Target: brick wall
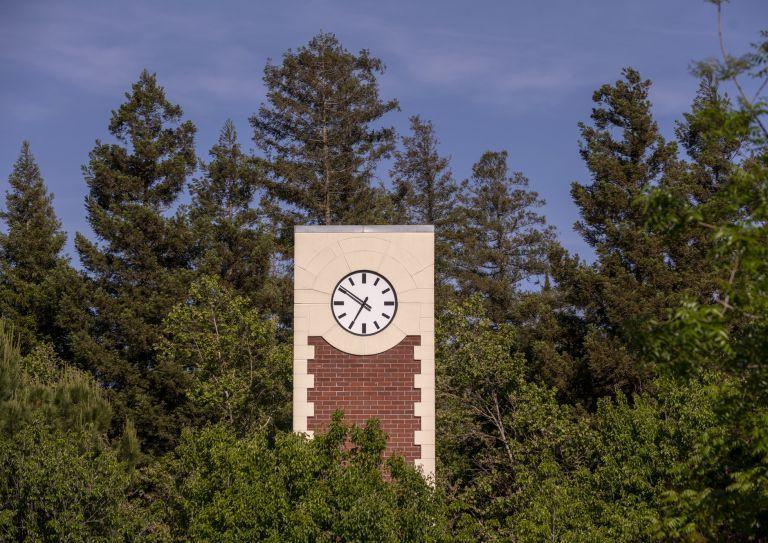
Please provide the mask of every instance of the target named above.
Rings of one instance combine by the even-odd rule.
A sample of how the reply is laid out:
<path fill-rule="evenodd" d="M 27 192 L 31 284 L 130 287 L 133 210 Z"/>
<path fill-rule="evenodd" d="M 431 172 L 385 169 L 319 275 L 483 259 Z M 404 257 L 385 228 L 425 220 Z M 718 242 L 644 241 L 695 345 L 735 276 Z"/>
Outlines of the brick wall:
<path fill-rule="evenodd" d="M 340 351 L 319 336 L 309 336 L 308 343 L 314 347 L 314 358 L 307 361 L 307 374 L 314 374 L 314 387 L 307 390 L 308 402 L 314 402 L 314 415 L 307 418 L 307 428 L 318 433 L 326 429 L 335 410 L 344 411 L 345 420 L 359 425 L 371 418 L 379 419 L 382 429 L 388 436 L 386 455 L 396 453 L 411 461 L 421 458 L 421 445 L 414 445 L 414 432 L 420 429 L 420 419 L 414 415 L 414 403 L 420 401 L 420 390 L 414 387 L 414 375 L 420 374 L 420 362 L 415 360 L 413 347 L 420 344 L 420 336 L 406 336 L 399 344 L 384 352 L 374 355 L 353 355 Z"/>

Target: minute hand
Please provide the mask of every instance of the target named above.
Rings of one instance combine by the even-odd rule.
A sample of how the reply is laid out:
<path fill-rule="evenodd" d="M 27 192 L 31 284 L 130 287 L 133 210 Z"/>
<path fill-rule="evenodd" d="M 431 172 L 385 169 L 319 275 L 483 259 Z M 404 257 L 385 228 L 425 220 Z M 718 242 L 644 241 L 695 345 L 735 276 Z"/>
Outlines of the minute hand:
<path fill-rule="evenodd" d="M 369 311 L 371 310 L 371 305 L 367 304 L 367 300 L 362 300 L 358 297 L 343 287 L 339 287 L 340 291 L 350 297 L 364 308 Z"/>

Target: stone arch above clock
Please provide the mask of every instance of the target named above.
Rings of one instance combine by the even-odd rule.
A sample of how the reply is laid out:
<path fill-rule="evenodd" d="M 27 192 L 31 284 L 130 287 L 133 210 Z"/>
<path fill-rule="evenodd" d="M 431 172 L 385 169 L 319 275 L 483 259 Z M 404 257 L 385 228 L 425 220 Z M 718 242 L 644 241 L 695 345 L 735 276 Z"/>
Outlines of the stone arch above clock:
<path fill-rule="evenodd" d="M 294 276 L 295 308 L 301 314 L 299 324 L 307 328 L 307 336 L 321 336 L 330 344 L 344 352 L 357 355 L 378 354 L 396 346 L 408 335 L 420 335 L 424 327 L 433 327 L 434 301 L 434 234 L 431 226 L 387 227 L 366 226 L 348 227 L 310 227 L 296 227 L 296 234 L 302 234 L 296 247 Z M 398 298 L 398 313 L 390 326 L 380 333 L 372 336 L 356 336 L 348 333 L 336 323 L 329 305 L 330 296 L 339 279 L 351 272 L 364 269 L 374 271 L 386 277 L 396 289 Z"/>

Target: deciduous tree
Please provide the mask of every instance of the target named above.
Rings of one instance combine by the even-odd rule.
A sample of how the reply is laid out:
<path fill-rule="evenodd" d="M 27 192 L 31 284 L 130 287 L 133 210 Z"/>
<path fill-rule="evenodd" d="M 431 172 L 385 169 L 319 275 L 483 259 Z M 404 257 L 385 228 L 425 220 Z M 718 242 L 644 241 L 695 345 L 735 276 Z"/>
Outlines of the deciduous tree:
<path fill-rule="evenodd" d="M 158 344 L 160 370 L 172 374 L 183 373 L 189 377 L 185 387 L 186 403 L 181 409 L 180 418 L 188 425 L 198 427 L 213 423 L 224 422 L 241 434 L 261 428 L 288 428 L 290 416 L 290 348 L 276 341 L 276 323 L 259 312 L 252 302 L 221 282 L 217 276 L 205 276 L 192 284 L 188 297 L 175 306 L 163 323 L 163 338 Z"/>

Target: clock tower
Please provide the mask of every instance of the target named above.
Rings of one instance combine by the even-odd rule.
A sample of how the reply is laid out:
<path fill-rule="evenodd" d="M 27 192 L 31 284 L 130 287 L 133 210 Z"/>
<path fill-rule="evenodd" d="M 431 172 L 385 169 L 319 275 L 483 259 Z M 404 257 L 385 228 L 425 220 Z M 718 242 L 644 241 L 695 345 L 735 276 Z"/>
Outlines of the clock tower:
<path fill-rule="evenodd" d="M 386 454 L 399 454 L 422 470 L 426 478 L 434 477 L 435 464 L 434 259 L 434 234 L 432 226 L 295 226 L 293 413 L 293 430 L 311 435 L 325 430 L 335 410 L 344 412 L 346 421 L 361 424 L 376 417 L 388 438 Z"/>

